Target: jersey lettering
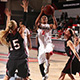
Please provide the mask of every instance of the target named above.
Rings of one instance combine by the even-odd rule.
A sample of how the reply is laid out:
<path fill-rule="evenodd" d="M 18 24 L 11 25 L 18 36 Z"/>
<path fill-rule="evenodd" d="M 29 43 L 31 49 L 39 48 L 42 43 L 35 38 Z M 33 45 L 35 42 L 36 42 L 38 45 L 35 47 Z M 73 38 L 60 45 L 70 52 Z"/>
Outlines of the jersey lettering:
<path fill-rule="evenodd" d="M 14 49 L 16 50 L 20 49 L 20 44 L 18 43 L 18 39 L 16 39 L 12 41 L 13 43 Z M 10 48 L 11 52 L 13 49 L 11 45 Z"/>

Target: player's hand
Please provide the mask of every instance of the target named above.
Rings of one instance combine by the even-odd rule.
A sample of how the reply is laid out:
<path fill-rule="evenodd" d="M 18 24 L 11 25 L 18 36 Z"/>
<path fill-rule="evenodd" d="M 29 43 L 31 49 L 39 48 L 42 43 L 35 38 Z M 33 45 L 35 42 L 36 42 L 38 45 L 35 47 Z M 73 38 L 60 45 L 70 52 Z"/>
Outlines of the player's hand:
<path fill-rule="evenodd" d="M 8 17 L 12 16 L 11 15 L 11 10 L 10 12 L 8 8 L 6 8 L 5 11 L 5 15 Z"/>
<path fill-rule="evenodd" d="M 52 12 L 53 12 L 52 16 L 54 16 L 54 12 L 55 10 L 52 6 Z"/>
<path fill-rule="evenodd" d="M 42 6 L 41 9 L 41 13 L 45 12 L 44 11 L 44 6 Z"/>
<path fill-rule="evenodd" d="M 22 5 L 21 3 L 22 9 L 23 7 L 25 12 L 27 10 L 28 12 L 28 7 L 29 1 L 27 0 L 22 0 Z"/>

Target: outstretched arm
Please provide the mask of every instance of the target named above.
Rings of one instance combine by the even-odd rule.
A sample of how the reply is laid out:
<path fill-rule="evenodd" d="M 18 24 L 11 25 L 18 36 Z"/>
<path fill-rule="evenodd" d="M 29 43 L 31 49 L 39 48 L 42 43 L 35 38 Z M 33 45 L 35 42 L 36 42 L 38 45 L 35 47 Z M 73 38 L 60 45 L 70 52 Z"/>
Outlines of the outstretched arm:
<path fill-rule="evenodd" d="M 10 12 L 8 8 L 6 8 L 5 11 L 5 15 L 7 16 L 6 25 L 6 30 L 8 27 L 8 23 L 10 22 L 11 16 L 11 10 Z"/>
<path fill-rule="evenodd" d="M 52 29 L 56 29 L 58 25 L 56 19 L 54 15 L 54 10 L 53 8 L 53 12 L 52 16 L 53 22 L 55 24 L 50 24 L 50 25 Z"/>
<path fill-rule="evenodd" d="M 31 51 L 32 46 L 31 42 L 30 35 L 27 35 L 28 40 L 29 44 L 29 48 Z"/>
<path fill-rule="evenodd" d="M 19 24 L 20 27 L 19 32 L 24 39 L 24 29 L 25 31 L 24 27 L 26 20 L 26 14 L 28 11 L 28 5 L 29 1 L 25 0 L 22 0 L 22 2 L 21 6 L 24 10 L 23 21 L 20 21 Z"/>
<path fill-rule="evenodd" d="M 75 56 L 76 56 L 79 61 L 80 61 L 80 58 L 78 54 L 75 49 L 74 44 L 69 40 L 67 43 L 67 44 L 73 52 Z"/>
<path fill-rule="evenodd" d="M 23 20 L 23 24 L 25 24 L 26 20 L 26 14 L 28 11 L 28 7 L 29 1 L 25 0 L 23 0 L 21 5 L 24 10 Z"/>
<path fill-rule="evenodd" d="M 41 11 L 35 22 L 35 26 L 39 26 L 39 22 L 43 13 L 44 9 L 44 6 L 42 6 Z"/>

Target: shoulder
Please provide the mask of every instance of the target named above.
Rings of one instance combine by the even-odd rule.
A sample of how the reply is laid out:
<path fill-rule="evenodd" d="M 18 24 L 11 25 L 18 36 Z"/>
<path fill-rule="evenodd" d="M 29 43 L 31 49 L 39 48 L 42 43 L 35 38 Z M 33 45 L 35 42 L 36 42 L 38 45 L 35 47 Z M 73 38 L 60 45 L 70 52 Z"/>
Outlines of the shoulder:
<path fill-rule="evenodd" d="M 26 27 L 24 31 L 26 31 L 26 32 L 30 30 L 27 28 Z"/>
<path fill-rule="evenodd" d="M 67 41 L 67 46 L 69 46 L 73 45 L 73 42 L 70 40 Z"/>
<path fill-rule="evenodd" d="M 54 24 L 49 24 L 50 28 L 53 28 Z"/>

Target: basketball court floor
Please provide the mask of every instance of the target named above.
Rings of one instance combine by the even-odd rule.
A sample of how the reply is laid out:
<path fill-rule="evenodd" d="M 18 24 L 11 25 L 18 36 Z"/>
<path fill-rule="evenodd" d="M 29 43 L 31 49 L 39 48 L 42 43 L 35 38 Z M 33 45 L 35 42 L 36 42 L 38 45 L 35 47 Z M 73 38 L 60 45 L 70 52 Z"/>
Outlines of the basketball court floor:
<path fill-rule="evenodd" d="M 56 53 L 52 55 L 50 60 L 50 64 L 49 77 L 47 80 L 58 80 L 59 77 L 61 72 L 65 65 L 68 59 L 68 57 L 63 55 L 62 54 L 62 53 L 57 52 L 53 52 Z M 37 50 L 33 49 L 30 51 L 29 64 L 29 66 L 31 74 L 30 78 L 33 80 L 42 80 L 41 73 L 40 75 L 39 67 L 37 59 Z M 8 51 L 6 46 L 1 46 L 0 44 L 0 80 L 3 80 L 3 78 L 5 74 L 6 69 L 7 55 Z M 78 73 L 75 75 L 76 79 L 76 80 L 80 80 L 79 74 Z M 70 78 L 68 76 L 67 74 L 64 80 L 70 80 Z M 10 80 L 12 80 L 11 78 Z"/>

